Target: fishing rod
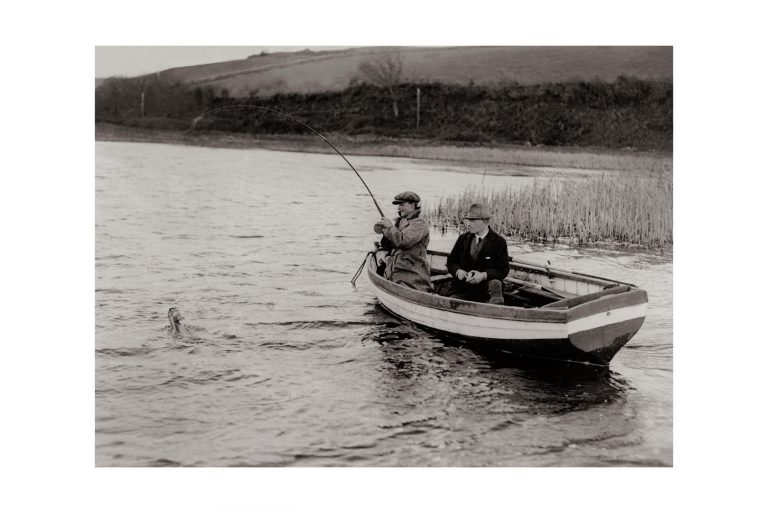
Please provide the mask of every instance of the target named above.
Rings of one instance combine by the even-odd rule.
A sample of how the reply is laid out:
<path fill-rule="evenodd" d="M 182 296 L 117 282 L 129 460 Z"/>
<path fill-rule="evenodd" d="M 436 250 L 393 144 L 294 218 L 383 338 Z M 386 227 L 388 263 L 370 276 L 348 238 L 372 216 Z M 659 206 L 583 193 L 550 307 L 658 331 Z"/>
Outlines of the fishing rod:
<path fill-rule="evenodd" d="M 385 217 L 384 213 L 375 198 L 370 189 L 359 173 L 343 154 L 330 142 L 324 136 L 307 124 L 286 113 L 270 108 L 251 105 L 230 105 L 209 110 L 196 117 L 192 122 L 191 129 L 194 130 L 198 122 L 206 116 L 217 112 L 242 108 L 247 108 L 261 110 L 273 113 L 284 117 L 305 127 L 319 137 L 331 147 L 349 166 L 352 169 L 363 184 L 374 203 L 381 217 Z"/>

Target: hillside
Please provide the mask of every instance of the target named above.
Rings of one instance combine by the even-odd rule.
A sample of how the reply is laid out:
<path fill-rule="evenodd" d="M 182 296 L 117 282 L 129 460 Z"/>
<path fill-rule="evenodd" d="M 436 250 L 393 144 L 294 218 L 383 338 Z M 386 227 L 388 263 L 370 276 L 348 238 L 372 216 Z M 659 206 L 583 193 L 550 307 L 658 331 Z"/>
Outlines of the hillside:
<path fill-rule="evenodd" d="M 522 85 L 529 85 L 580 80 L 599 80 L 611 82 L 621 75 L 651 80 L 672 80 L 672 47 L 575 47 L 401 47 L 404 81 L 415 83 L 438 82 L 446 84 L 465 85 L 469 84 L 484 85 L 516 82 Z M 211 64 L 173 68 L 159 74 L 189 85 L 209 85 L 218 92 L 226 89 L 231 97 L 259 96 L 264 97 L 279 93 L 308 93 L 341 91 L 355 81 L 360 63 L 384 49 L 379 47 L 362 47 L 342 50 L 286 52 L 251 56 L 245 59 Z"/>
<path fill-rule="evenodd" d="M 442 143 L 487 145 L 514 144 L 537 146 L 672 151 L 673 122 L 672 47 L 460 47 L 400 48 L 403 73 L 398 85 L 385 88 L 358 77 L 360 63 L 372 60 L 388 49 L 368 47 L 317 52 L 307 51 L 255 55 L 241 60 L 176 68 L 140 77 L 107 79 L 95 92 L 96 121 L 146 128 L 185 131 L 200 113 L 219 107 L 250 104 L 290 113 L 324 133 L 422 140 Z M 204 130 L 261 135 L 293 134 L 303 131 L 301 125 L 254 113 L 254 109 L 227 109 L 226 114 L 208 119 L 197 127 Z"/>

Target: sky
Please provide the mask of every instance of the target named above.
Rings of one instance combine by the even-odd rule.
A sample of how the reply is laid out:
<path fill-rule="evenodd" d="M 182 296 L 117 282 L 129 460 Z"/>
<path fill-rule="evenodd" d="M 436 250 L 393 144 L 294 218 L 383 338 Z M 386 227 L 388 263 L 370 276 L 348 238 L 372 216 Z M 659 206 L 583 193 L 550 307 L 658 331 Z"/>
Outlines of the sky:
<path fill-rule="evenodd" d="M 345 48 L 341 46 L 95 46 L 95 78 L 105 78 L 113 76 L 123 76 L 130 77 L 181 66 L 195 65 L 234 60 L 244 59 L 251 55 L 266 51 L 270 53 L 285 51 L 298 51 L 308 48 L 314 51 Z"/>

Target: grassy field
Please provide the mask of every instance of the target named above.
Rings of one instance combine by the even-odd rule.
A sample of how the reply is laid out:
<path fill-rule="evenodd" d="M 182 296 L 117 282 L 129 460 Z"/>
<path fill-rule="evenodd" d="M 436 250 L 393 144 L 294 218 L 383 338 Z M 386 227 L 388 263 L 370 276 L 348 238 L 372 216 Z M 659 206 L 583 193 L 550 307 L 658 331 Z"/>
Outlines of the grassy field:
<path fill-rule="evenodd" d="M 404 157 L 465 163 L 467 172 L 531 175 L 548 174 L 575 169 L 587 171 L 635 171 L 655 173 L 672 171 L 672 158 L 670 154 L 650 152 L 624 152 L 612 150 L 556 149 L 514 146 L 510 145 L 490 147 L 435 144 L 419 140 L 388 139 L 383 137 L 337 135 L 326 134 L 327 138 L 345 155 L 366 155 Z M 148 129 L 103 123 L 96 123 L 96 140 L 109 141 L 150 142 L 201 146 L 325 153 L 332 150 L 320 139 L 313 135 L 280 135 L 260 136 L 238 133 L 194 133 L 171 130 Z"/>
<path fill-rule="evenodd" d="M 542 242 L 562 242 L 577 246 L 607 242 L 651 248 L 666 247 L 672 245 L 673 190 L 671 173 L 662 171 L 651 173 L 614 174 L 575 179 L 558 179 L 536 180 L 531 186 L 514 190 L 510 189 L 502 190 L 468 189 L 458 196 L 445 198 L 425 210 L 425 216 L 432 224 L 445 229 L 458 229 L 460 219 L 472 203 L 483 202 L 489 205 L 493 213 L 493 227 L 499 232 L 512 238 Z"/>
<path fill-rule="evenodd" d="M 433 47 L 398 47 L 403 61 L 403 81 L 422 82 L 438 82 L 450 84 L 490 84 L 513 81 L 522 84 L 539 84 L 580 79 L 614 81 L 620 74 L 651 79 L 672 79 L 672 46 L 474 46 Z M 226 88 L 232 96 L 246 97 L 250 94 L 268 96 L 278 93 L 306 93 L 343 90 L 359 75 L 358 68 L 360 62 L 372 58 L 382 48 L 372 47 L 359 47 L 340 50 L 255 55 L 245 59 L 209 64 L 176 68 L 162 72 L 173 79 L 192 85 L 210 85 L 217 89 Z"/>

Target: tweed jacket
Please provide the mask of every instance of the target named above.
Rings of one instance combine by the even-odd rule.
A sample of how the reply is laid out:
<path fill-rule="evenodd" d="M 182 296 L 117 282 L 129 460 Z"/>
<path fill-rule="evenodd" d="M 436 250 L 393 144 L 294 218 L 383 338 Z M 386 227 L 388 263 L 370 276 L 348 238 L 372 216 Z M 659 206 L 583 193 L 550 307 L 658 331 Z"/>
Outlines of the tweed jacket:
<path fill-rule="evenodd" d="M 427 257 L 427 248 L 430 239 L 428 222 L 418 217 L 419 210 L 405 217 L 394 220 L 394 226 L 388 228 L 383 231 L 381 244 L 383 248 L 390 249 L 390 254 L 386 267 L 384 276 L 389 280 L 422 291 L 431 291 L 430 269 Z"/>

